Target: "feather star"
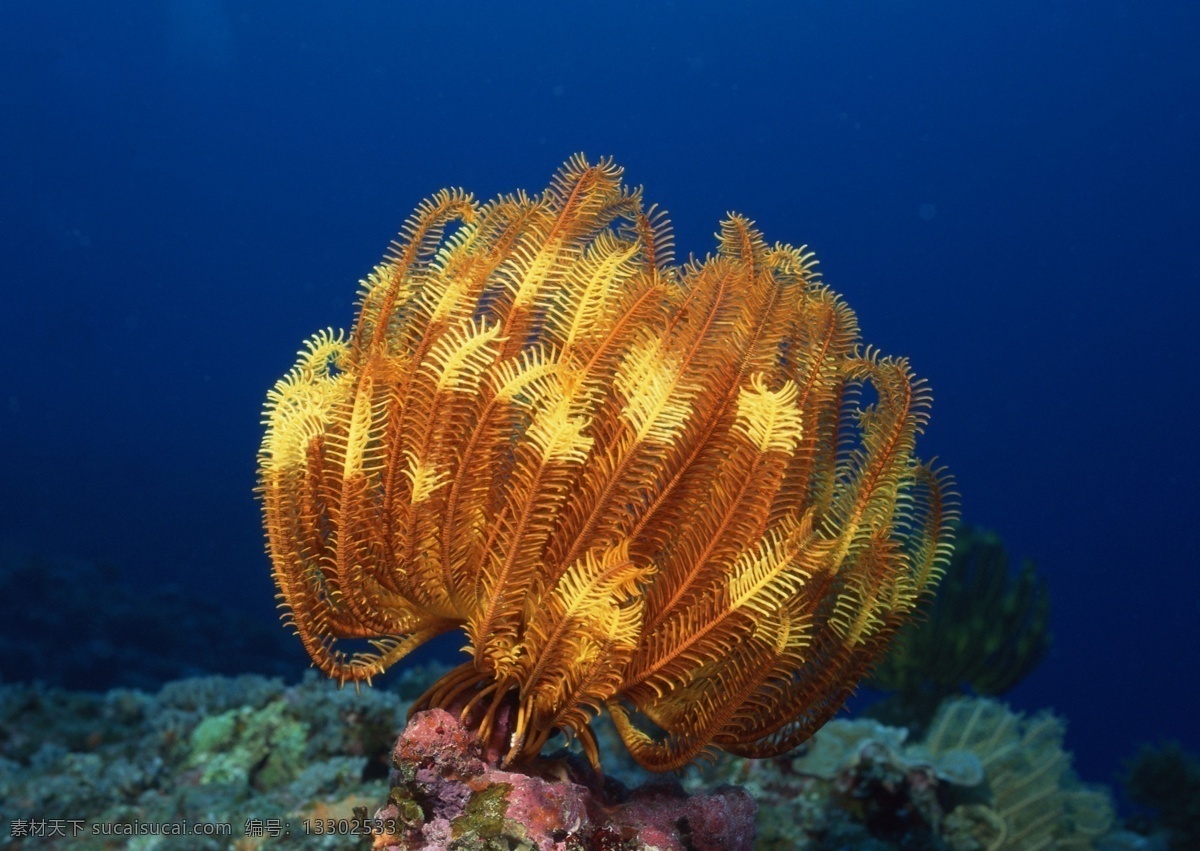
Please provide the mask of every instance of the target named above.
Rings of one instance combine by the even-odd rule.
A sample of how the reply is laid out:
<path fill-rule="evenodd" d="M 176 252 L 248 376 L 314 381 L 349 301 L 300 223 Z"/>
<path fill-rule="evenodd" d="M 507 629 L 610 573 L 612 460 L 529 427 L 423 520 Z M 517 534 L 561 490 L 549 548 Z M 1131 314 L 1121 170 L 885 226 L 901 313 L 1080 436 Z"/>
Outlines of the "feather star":
<path fill-rule="evenodd" d="M 855 314 L 819 279 L 811 252 L 767 242 L 746 218 L 732 214 L 721 224 L 716 254 L 676 266 L 668 218 L 622 182 L 618 166 L 575 156 L 535 198 L 521 192 L 481 204 L 464 191 L 444 190 L 419 206 L 382 262 L 364 282 L 352 331 L 317 333 L 268 396 L 258 484 L 273 572 L 287 616 L 318 668 L 339 681 L 367 681 L 434 636 L 462 628 L 471 659 L 448 673 L 415 705 L 474 712 L 482 739 L 494 734 L 504 706 L 506 762 L 528 762 L 557 731 L 576 738 L 594 765 L 600 759 L 589 721 L 606 711 L 635 760 L 650 770 L 674 770 L 715 748 L 751 757 L 779 754 L 803 742 L 834 714 L 938 579 L 948 557 L 957 506 L 946 474 L 913 456 L 931 398 L 906 362 L 861 345 Z"/>

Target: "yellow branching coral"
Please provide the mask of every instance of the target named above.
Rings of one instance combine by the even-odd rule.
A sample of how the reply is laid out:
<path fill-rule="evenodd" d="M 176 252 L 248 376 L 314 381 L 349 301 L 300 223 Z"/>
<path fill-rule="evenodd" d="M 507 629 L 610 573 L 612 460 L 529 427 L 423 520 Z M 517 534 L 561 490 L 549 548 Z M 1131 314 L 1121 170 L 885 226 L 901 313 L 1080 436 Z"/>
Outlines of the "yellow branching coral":
<path fill-rule="evenodd" d="M 750 757 L 779 753 L 803 741 L 831 716 L 940 574 L 949 550 L 953 510 L 944 475 L 914 458 L 914 443 L 926 420 L 930 394 L 904 362 L 860 347 L 855 315 L 816 275 L 810 252 L 767 242 L 746 219 L 735 215 L 722 223 L 716 255 L 676 267 L 668 220 L 623 183 L 618 166 L 576 156 L 537 198 L 518 193 L 482 205 L 461 191 L 444 191 L 419 206 L 385 260 L 365 281 L 351 334 L 319 333 L 268 396 L 258 482 L 276 584 L 295 628 L 318 668 L 341 681 L 368 680 L 435 635 L 462 628 L 472 659 L 445 676 L 420 702 L 481 713 L 480 735 L 491 735 L 501 706 L 513 712 L 508 760 L 529 760 L 555 731 L 576 735 L 593 762 L 598 758 L 588 720 L 606 709 L 635 758 L 650 770 L 676 769 L 712 746 Z"/>

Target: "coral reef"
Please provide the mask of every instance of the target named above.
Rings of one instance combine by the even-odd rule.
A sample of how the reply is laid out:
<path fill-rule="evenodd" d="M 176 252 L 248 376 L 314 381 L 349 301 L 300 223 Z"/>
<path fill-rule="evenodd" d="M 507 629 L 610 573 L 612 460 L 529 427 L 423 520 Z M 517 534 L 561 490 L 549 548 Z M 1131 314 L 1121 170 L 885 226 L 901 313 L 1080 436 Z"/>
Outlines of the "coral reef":
<path fill-rule="evenodd" d="M 759 803 L 758 849 L 825 849 L 853 847 L 945 848 L 957 851 L 1093 848 L 1103 838 L 1112 847 L 1136 847 L 1127 837 L 1110 834 L 1114 810 L 1107 790 L 1081 785 L 1070 771 L 1070 757 L 1062 748 L 1063 722 L 1047 712 L 1027 718 L 990 699 L 962 698 L 946 701 L 923 741 L 909 743 L 907 730 L 885 726 L 871 719 L 834 720 L 815 735 L 802 755 L 757 761 L 721 758 L 714 778 L 743 785 Z M 692 778 L 692 789 L 711 781 Z"/>
<path fill-rule="evenodd" d="M 606 851 L 643 848 L 714 848 L 718 838 L 725 848 L 748 848 L 753 832 L 754 804 L 744 792 L 730 788 L 687 797 L 675 783 L 661 783 L 628 793 L 612 778 L 601 782 L 580 756 L 563 754 L 534 764 L 542 775 L 506 772 L 454 718 L 441 711 L 419 714 L 404 728 L 409 702 L 390 689 L 346 690 L 312 675 L 295 687 L 257 676 L 200 678 L 171 683 L 155 694 L 121 689 L 99 695 L 20 685 L 0 686 L 0 847 L 96 849 L 139 847 L 164 849 L 345 848 L 387 844 L 376 827 L 391 820 L 405 831 L 389 840 L 405 848 L 551 848 Z M 228 824 L 229 832 L 218 836 L 160 835 L 164 826 Z M 443 671 L 417 669 L 399 689 L 413 694 Z"/>
<path fill-rule="evenodd" d="M 291 621 L 317 666 L 339 681 L 369 680 L 433 636 L 462 628 L 472 656 L 419 701 L 422 708 L 450 706 L 465 695 L 483 708 L 479 731 L 486 741 L 502 708 L 515 708 L 505 761 L 531 761 L 558 731 L 577 737 L 590 761 L 599 761 L 590 721 L 607 710 L 629 752 L 647 769 L 672 771 L 715 747 L 747 757 L 781 753 L 805 740 L 833 715 L 937 579 L 948 556 L 956 508 L 944 474 L 914 457 L 916 439 L 927 421 L 930 393 L 905 362 L 861 345 L 854 313 L 817 277 L 811 253 L 770 243 L 737 214 L 722 222 L 716 255 L 676 267 L 668 221 L 622 183 L 618 166 L 576 156 L 536 198 L 520 192 L 480 205 L 462 191 L 443 191 L 419 206 L 387 258 L 365 282 L 352 332 L 317 334 L 268 397 L 258 483 L 274 576 Z"/>
<path fill-rule="evenodd" d="M 345 691 L 312 674 L 297 686 L 285 687 L 280 681 L 249 675 L 235 678 L 211 677 L 172 682 L 156 693 L 120 689 L 101 694 L 66 692 L 41 686 L 8 685 L 0 689 L 0 844 L 13 847 L 95 849 L 148 847 L 187 850 L 270 847 L 288 838 L 287 848 L 346 848 L 346 837 L 317 832 L 327 818 L 351 818 L 355 807 L 367 813 L 385 800 L 389 750 L 409 705 L 389 690 Z M 180 825 L 228 825 L 229 832 L 214 836 L 157 834 Z"/>
<path fill-rule="evenodd" d="M 1048 588 L 1032 562 L 1026 560 L 1015 575 L 1010 569 L 1008 554 L 997 534 L 961 523 L 956 530 L 951 558 L 936 594 L 918 620 L 906 626 L 866 683 L 871 688 L 894 693 L 871 709 L 872 716 L 893 725 L 924 727 L 946 698 L 956 694 L 999 695 L 1009 690 L 1041 662 L 1050 645 Z"/>
<path fill-rule="evenodd" d="M 947 814 L 945 830 L 954 846 L 1005 849 L 1044 848 L 1086 848 L 1113 825 L 1112 803 L 1106 791 L 1081 785 L 1070 770 L 1070 756 L 1063 750 L 1064 722 L 1047 711 L 1028 718 L 1014 713 L 1001 703 L 981 698 L 960 698 L 944 703 L 921 746 L 936 758 L 964 752 L 979 759 L 986 782 L 986 798 L 979 803 L 962 803 Z"/>
<path fill-rule="evenodd" d="M 755 849 L 1008 849 L 1093 847 L 1107 851 L 1157 847 L 1129 832 L 1107 831 L 1111 815 L 1107 792 L 1078 784 L 1061 745 L 1062 723 L 1047 714 L 1023 717 L 990 700 L 951 700 L 923 741 L 869 719 L 832 721 L 797 754 L 753 761 L 723 754 L 707 772 L 692 768 L 681 784 L 658 775 L 643 775 L 638 789 L 607 775 L 602 781 L 577 751 L 562 751 L 530 761 L 519 772 L 499 765 L 505 748 L 482 743 L 448 711 L 422 711 L 400 735 L 410 702 L 393 689 L 343 690 L 314 674 L 295 687 L 257 676 L 200 678 L 172 683 L 155 693 L 116 689 L 100 696 L 24 685 L 0 686 L 0 846 L 33 849 L 256 849 L 428 848 L 629 851 L 646 848 L 746 847 L 756 830 Z M 1191 762 L 1153 757 L 1137 771 L 1138 788 L 1151 797 L 1175 794 L 1195 772 Z M 603 723 L 596 727 L 606 767 L 630 759 L 615 730 Z M 408 669 L 399 684 L 404 694 L 417 694 L 445 670 Z M 223 835 L 162 835 L 164 827 L 229 825 Z M 496 713 L 501 729 L 512 723 L 511 706 Z"/>

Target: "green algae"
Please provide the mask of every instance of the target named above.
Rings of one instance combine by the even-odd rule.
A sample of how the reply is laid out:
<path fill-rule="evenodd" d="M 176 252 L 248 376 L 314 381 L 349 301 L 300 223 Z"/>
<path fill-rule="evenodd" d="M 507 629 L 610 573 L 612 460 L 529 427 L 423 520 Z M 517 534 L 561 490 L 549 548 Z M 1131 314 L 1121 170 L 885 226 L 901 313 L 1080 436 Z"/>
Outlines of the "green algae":
<path fill-rule="evenodd" d="M 456 840 L 470 833 L 480 837 L 498 837 L 506 834 L 511 823 L 506 824 L 505 814 L 508 808 L 508 797 L 512 790 L 512 785 L 507 783 L 496 783 L 486 788 L 472 793 L 461 815 L 451 821 L 452 834 Z"/>

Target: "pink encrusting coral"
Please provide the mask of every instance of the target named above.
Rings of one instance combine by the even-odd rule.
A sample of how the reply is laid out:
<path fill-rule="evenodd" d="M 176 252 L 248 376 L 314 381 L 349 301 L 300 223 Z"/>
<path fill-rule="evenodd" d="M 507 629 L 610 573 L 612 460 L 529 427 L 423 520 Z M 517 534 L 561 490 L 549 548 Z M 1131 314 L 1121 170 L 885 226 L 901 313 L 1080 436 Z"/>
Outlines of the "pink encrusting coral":
<path fill-rule="evenodd" d="M 658 783 L 627 792 L 614 782 L 603 783 L 587 766 L 572 758 L 536 760 L 524 773 L 500 769 L 498 751 L 486 747 L 450 713 L 436 709 L 414 715 L 395 746 L 389 803 L 376 814 L 381 821 L 397 827 L 376 839 L 375 848 L 399 851 L 448 848 L 457 844 L 469 847 L 492 840 L 508 841 L 506 847 L 536 848 L 540 851 L 617 851 L 621 849 L 656 848 L 665 851 L 752 848 L 756 805 L 747 793 L 731 786 L 688 797 L 675 783 Z"/>

